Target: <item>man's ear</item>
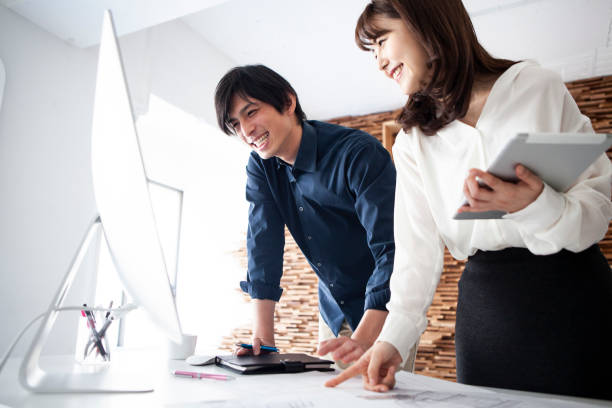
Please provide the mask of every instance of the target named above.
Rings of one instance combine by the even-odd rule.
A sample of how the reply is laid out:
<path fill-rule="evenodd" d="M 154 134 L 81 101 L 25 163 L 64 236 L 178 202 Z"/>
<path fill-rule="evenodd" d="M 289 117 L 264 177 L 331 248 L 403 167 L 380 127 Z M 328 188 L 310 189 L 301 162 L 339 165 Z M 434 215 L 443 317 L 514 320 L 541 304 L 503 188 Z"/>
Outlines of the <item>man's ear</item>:
<path fill-rule="evenodd" d="M 288 92 L 289 102 L 284 112 L 290 115 L 291 115 L 295 113 L 296 105 L 296 96 L 293 94 Z"/>

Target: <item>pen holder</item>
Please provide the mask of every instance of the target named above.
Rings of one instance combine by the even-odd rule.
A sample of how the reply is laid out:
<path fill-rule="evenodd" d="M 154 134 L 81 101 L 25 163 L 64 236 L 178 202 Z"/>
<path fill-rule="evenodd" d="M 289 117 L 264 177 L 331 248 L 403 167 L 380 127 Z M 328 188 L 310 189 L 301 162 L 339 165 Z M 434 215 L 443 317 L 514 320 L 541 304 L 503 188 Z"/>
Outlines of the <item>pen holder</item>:
<path fill-rule="evenodd" d="M 112 320 L 107 320 L 103 318 L 99 318 L 97 322 L 92 322 L 92 320 L 85 316 L 80 319 L 75 352 L 75 358 L 77 362 L 86 365 L 106 365 L 110 363 L 111 359 L 111 351 L 108 339 L 107 332 L 109 326 Z"/>

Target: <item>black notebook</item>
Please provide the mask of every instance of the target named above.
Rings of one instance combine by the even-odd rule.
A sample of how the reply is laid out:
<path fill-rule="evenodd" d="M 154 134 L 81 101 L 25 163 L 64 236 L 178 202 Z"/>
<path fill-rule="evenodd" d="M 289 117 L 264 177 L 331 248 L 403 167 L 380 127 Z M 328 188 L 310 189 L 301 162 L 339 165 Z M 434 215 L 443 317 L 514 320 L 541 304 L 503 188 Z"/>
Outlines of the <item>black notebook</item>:
<path fill-rule="evenodd" d="M 243 356 L 225 355 L 227 356 L 217 356 L 214 363 L 219 366 L 231 369 L 242 374 L 258 374 L 281 373 L 292 373 L 308 371 L 335 371 L 332 367 L 333 361 L 321 359 L 300 353 L 279 354 L 277 353 L 268 353 L 255 356 L 251 355 Z"/>

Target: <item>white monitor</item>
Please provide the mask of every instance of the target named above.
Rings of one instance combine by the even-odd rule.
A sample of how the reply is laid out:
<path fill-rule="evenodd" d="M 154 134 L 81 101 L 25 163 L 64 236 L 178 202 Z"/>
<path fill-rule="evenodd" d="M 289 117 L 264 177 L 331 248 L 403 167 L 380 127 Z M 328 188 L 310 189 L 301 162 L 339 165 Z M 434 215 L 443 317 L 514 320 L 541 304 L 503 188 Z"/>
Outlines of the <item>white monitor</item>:
<path fill-rule="evenodd" d="M 0 58 L 0 110 L 2 107 L 2 103 L 4 90 L 4 86 L 6 78 L 6 72 L 2 61 Z"/>
<path fill-rule="evenodd" d="M 106 10 L 104 17 L 100 47 L 91 141 L 91 157 L 94 193 L 99 215 L 95 218 L 86 234 L 23 362 L 20 372 L 20 380 L 23 386 L 35 392 L 133 392 L 152 391 L 152 386 L 133 375 L 117 376 L 117 374 L 76 372 L 66 373 L 47 373 L 38 366 L 40 352 L 57 316 L 56 309 L 60 307 L 87 250 L 101 227 L 123 286 L 138 306 L 143 307 L 153 322 L 171 339 L 177 342 L 181 341 L 181 329 L 154 218 L 145 171 L 111 14 Z"/>
<path fill-rule="evenodd" d="M 95 199 L 111 255 L 123 286 L 137 304 L 145 309 L 152 321 L 170 337 L 180 341 L 180 329 L 165 262 L 154 218 L 144 166 L 142 159 L 120 55 L 110 13 L 105 12 L 100 49 L 92 129 L 91 152 L 93 183 Z"/>

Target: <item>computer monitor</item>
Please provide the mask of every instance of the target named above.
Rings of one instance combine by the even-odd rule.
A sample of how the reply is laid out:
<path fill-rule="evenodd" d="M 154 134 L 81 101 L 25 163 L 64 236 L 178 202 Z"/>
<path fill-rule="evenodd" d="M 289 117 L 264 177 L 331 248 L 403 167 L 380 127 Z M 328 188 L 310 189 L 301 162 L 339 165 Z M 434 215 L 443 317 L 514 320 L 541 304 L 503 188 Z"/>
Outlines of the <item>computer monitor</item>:
<path fill-rule="evenodd" d="M 92 222 L 22 364 L 20 371 L 20 380 L 23 386 L 35 392 L 134 392 L 151 391 L 153 387 L 132 375 L 121 376 L 114 372 L 112 376 L 105 372 L 91 373 L 45 373 L 38 365 L 41 349 L 58 315 L 56 309 L 62 306 L 62 302 L 87 251 L 87 247 L 93 242 L 100 229 L 105 237 L 122 285 L 137 305 L 143 308 L 157 327 L 175 342 L 181 342 L 181 329 L 154 218 L 147 181 L 111 13 L 105 11 L 100 45 L 91 142 L 91 157 L 94 193 L 99 214 Z"/>
<path fill-rule="evenodd" d="M 4 90 L 4 86 L 6 77 L 6 72 L 2 61 L 0 58 L 0 109 L 1 111 Z"/>

